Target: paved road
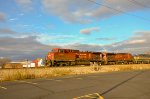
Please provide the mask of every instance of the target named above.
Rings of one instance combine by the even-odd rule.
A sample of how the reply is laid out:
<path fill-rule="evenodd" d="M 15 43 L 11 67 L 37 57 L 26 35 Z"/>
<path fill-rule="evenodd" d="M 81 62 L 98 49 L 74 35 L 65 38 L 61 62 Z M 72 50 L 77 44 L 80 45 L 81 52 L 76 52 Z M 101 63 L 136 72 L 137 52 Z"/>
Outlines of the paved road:
<path fill-rule="evenodd" d="M 107 73 L 95 74 L 76 76 L 67 76 L 62 78 L 48 79 L 34 79 L 18 81 L 6 82 L 0 83 L 0 99 L 74 99 L 72 98 L 81 99 L 91 99 L 89 98 L 80 98 L 84 95 L 93 94 L 90 97 L 97 95 L 93 93 L 98 93 L 105 99 L 150 99 L 150 71 L 135 71 L 133 72 L 123 72 Z"/>

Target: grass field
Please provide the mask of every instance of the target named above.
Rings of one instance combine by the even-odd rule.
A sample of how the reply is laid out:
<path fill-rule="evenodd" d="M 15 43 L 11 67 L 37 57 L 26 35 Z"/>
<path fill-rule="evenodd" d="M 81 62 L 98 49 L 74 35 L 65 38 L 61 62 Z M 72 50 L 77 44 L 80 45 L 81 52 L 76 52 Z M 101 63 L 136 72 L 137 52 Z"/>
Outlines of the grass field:
<path fill-rule="evenodd" d="M 19 80 L 26 79 L 43 78 L 51 78 L 60 76 L 69 75 L 76 75 L 83 74 L 96 73 L 107 72 L 122 71 L 139 70 L 144 70 L 149 69 L 150 71 L 150 64 L 133 64 L 129 65 L 111 65 L 95 66 L 84 66 L 68 67 L 61 67 L 45 68 L 35 68 L 19 69 L 1 69 L 0 72 L 0 79 L 1 83 L 2 81 Z"/>

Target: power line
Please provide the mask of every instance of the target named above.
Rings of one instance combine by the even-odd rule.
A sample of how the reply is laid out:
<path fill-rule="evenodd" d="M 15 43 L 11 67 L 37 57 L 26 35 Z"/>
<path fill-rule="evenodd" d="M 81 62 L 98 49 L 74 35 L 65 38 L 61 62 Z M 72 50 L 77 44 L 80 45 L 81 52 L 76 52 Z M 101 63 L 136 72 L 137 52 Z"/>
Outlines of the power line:
<path fill-rule="evenodd" d="M 132 14 L 126 12 L 121 10 L 116 9 L 107 5 L 101 4 L 103 3 L 99 3 L 97 2 L 92 0 L 88 0 L 89 2 L 96 3 L 94 4 L 100 5 L 112 10 L 125 14 L 129 16 L 132 16 L 137 18 L 142 19 L 146 21 L 150 21 L 150 20 L 143 17 Z"/>
<path fill-rule="evenodd" d="M 130 2 L 136 5 L 141 6 L 146 8 L 150 8 L 150 7 L 139 2 L 135 0 L 127 0 Z"/>

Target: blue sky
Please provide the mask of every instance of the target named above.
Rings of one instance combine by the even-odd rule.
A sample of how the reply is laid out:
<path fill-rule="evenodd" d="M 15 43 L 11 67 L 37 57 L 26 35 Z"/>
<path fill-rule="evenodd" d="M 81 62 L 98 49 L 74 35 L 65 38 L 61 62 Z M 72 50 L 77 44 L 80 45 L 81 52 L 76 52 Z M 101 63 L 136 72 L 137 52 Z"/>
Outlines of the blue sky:
<path fill-rule="evenodd" d="M 82 50 L 99 51 L 105 51 L 103 50 L 114 52 L 144 53 L 146 53 L 150 51 L 149 45 L 150 41 L 147 37 L 150 37 L 150 1 L 148 0 L 90 0 L 42 0 L 0 0 L 0 47 L 0 57 L 7 57 L 11 56 L 12 59 L 21 59 L 28 58 L 32 59 L 36 57 L 42 57 L 49 51 L 54 47 L 70 48 Z"/>

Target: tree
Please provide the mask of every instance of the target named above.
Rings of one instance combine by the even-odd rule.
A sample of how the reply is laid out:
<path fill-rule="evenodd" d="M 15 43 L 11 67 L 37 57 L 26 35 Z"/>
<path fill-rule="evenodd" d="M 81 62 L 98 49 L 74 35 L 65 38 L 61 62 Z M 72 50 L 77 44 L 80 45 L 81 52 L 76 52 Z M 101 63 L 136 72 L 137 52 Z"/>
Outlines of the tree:
<path fill-rule="evenodd" d="M 3 68 L 5 67 L 3 66 L 7 65 L 5 64 L 12 61 L 8 58 L 1 57 L 0 60 L 0 67 Z"/>

